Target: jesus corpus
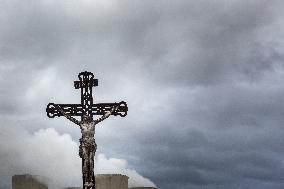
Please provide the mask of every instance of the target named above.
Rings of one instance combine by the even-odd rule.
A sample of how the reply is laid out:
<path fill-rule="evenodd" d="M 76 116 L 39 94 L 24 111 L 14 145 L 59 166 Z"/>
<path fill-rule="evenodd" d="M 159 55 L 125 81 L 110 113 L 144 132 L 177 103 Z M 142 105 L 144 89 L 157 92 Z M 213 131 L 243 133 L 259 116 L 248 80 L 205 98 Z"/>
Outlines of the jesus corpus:
<path fill-rule="evenodd" d="M 108 112 L 98 119 L 94 120 L 89 116 L 85 115 L 82 117 L 82 121 L 79 121 L 73 117 L 65 113 L 65 112 L 61 107 L 57 105 L 56 108 L 68 119 L 74 123 L 80 126 L 82 137 L 80 140 L 79 155 L 82 159 L 83 160 L 82 169 L 84 183 L 84 187 L 93 187 L 94 180 L 94 158 L 97 147 L 94 136 L 95 134 L 95 126 L 100 122 L 109 117 L 118 107 L 114 107 Z"/>

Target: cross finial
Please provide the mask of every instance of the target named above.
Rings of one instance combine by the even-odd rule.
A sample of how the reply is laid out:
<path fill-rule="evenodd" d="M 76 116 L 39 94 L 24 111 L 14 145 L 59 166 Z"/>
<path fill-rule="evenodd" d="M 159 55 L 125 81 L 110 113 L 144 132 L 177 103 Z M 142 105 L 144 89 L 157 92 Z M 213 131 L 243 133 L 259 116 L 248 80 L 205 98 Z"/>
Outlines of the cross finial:
<path fill-rule="evenodd" d="M 75 89 L 77 89 L 85 87 L 85 88 L 88 87 L 93 87 L 98 86 L 98 79 L 94 79 L 94 77 L 93 73 L 85 71 L 86 72 L 83 72 L 79 73 L 78 77 L 80 81 L 74 81 L 74 85 Z"/>

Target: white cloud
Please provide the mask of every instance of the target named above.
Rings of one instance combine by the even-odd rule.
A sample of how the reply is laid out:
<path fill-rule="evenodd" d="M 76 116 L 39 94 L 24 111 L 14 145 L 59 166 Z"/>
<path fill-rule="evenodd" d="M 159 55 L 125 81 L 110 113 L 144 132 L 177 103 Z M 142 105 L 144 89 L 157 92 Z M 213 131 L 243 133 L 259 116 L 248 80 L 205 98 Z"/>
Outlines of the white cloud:
<path fill-rule="evenodd" d="M 81 186 L 81 160 L 78 155 L 78 144 L 73 140 L 69 134 L 64 134 L 60 135 L 54 128 L 41 129 L 31 134 L 19 127 L 9 127 L 5 126 L 1 127 L 0 150 L 1 157 L 0 161 L 1 169 L 0 174 L 10 176 L 17 174 L 26 174 L 39 175 L 49 179 L 49 187 L 54 188 L 70 186 Z M 130 186 L 155 186 L 150 180 L 145 178 L 133 170 L 127 168 L 127 160 L 112 158 L 107 159 L 103 154 L 99 154 L 95 162 L 98 175 L 99 173 L 119 173 L 124 174 L 130 177 L 129 182 Z"/>

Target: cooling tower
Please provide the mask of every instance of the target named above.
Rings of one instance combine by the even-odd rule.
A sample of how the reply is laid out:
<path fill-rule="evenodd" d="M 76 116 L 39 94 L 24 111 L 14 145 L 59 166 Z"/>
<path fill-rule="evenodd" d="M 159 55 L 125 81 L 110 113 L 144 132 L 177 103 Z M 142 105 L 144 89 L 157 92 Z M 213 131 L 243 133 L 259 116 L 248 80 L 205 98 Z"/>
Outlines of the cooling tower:
<path fill-rule="evenodd" d="M 99 174 L 97 175 L 96 176 L 96 189 L 128 189 L 128 177 L 126 175 L 116 174 Z"/>

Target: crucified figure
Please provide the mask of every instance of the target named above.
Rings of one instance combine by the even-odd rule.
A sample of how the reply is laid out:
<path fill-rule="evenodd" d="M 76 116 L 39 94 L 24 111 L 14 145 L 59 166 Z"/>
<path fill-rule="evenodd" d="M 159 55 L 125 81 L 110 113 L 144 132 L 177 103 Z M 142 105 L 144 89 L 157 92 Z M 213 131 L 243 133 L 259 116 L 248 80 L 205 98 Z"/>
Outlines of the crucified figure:
<path fill-rule="evenodd" d="M 82 136 L 80 140 L 79 155 L 82 159 L 82 168 L 84 184 L 84 188 L 93 188 L 93 184 L 95 183 L 94 176 L 94 158 L 97 147 L 94 136 L 95 134 L 95 126 L 100 122 L 104 120 L 110 116 L 118 107 L 113 107 L 110 111 L 106 113 L 98 119 L 94 120 L 89 116 L 85 115 L 82 117 L 82 121 L 79 121 L 73 117 L 67 114 L 66 113 L 59 105 L 56 105 L 57 110 L 61 112 L 67 119 L 80 126 Z"/>

